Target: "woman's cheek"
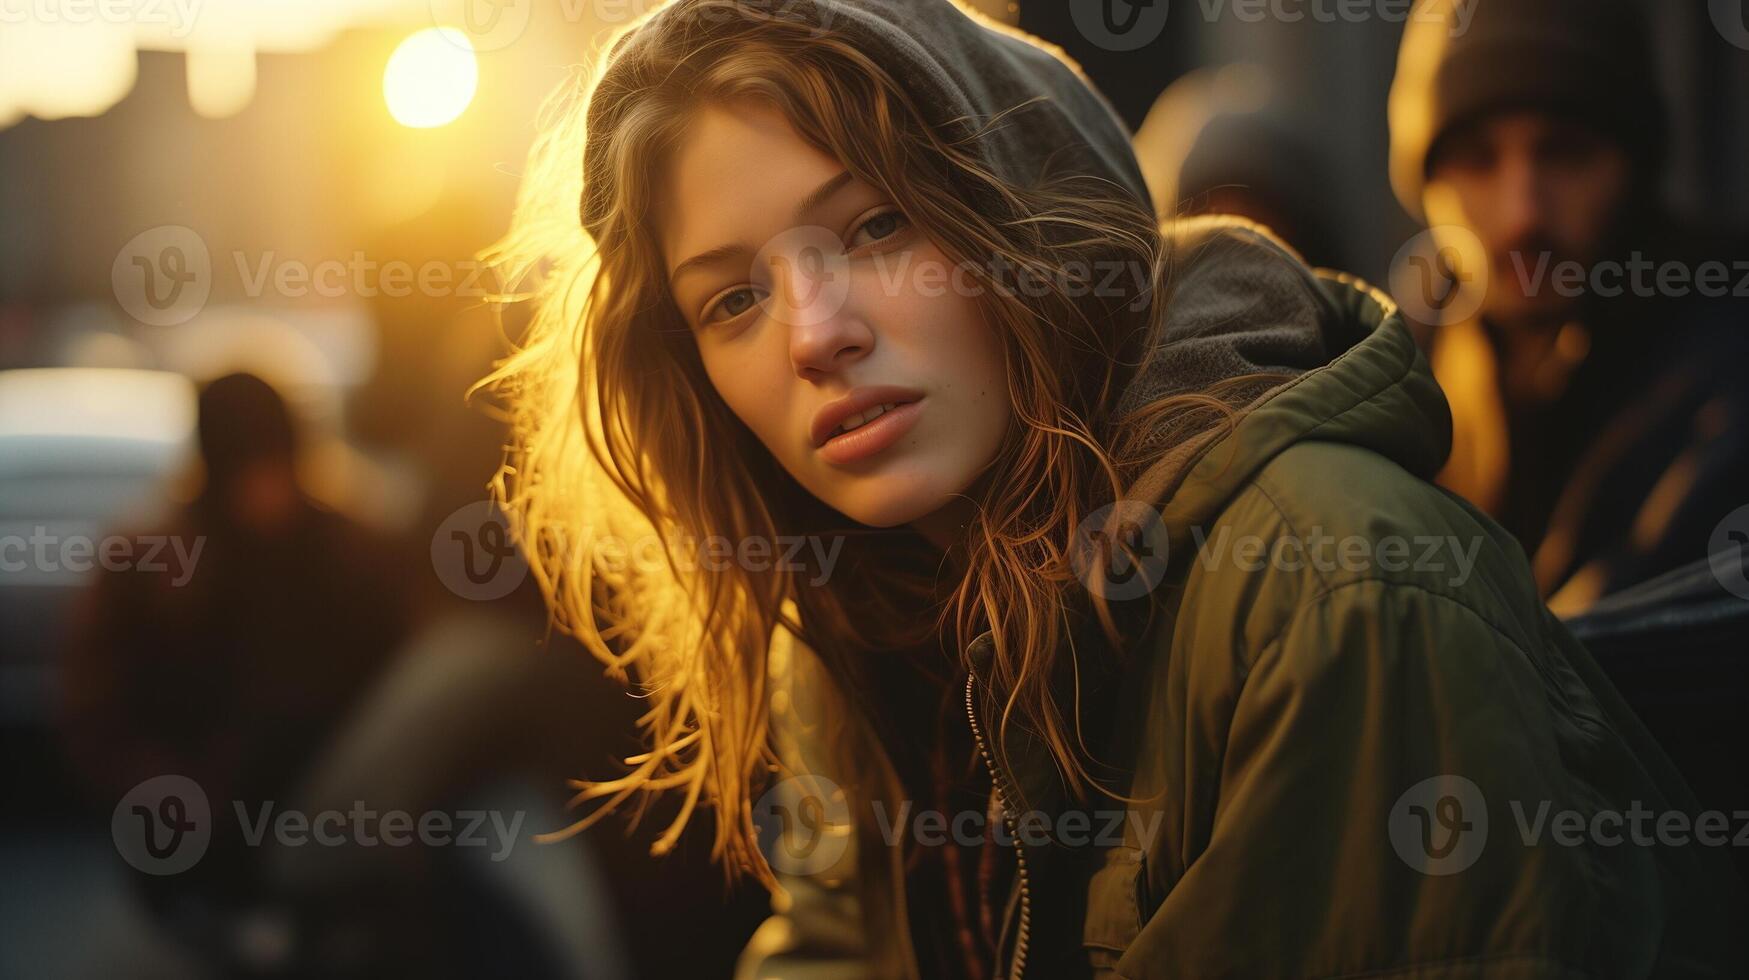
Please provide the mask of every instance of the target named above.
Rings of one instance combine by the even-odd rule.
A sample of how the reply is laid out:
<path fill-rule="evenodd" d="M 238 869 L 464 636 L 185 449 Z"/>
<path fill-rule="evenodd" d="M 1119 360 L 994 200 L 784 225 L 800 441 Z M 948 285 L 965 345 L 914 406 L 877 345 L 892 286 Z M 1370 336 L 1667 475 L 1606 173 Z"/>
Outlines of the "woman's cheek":
<path fill-rule="evenodd" d="M 775 371 L 773 357 L 784 355 L 782 351 L 761 351 L 756 343 L 742 346 L 723 346 L 707 351 L 701 349 L 701 359 L 713 387 L 732 413 L 781 460 L 784 456 L 778 437 L 786 394 L 783 375 L 788 361 L 776 362 Z"/>

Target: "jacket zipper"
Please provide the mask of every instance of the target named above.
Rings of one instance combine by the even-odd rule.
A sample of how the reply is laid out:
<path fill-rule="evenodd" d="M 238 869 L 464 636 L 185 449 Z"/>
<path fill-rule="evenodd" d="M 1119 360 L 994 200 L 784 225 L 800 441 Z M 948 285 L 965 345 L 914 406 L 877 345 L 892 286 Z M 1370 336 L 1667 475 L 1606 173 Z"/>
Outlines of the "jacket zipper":
<path fill-rule="evenodd" d="M 1030 927 L 1030 903 L 1027 867 L 1023 848 L 1019 841 L 1016 826 L 1008 802 L 1012 797 L 1005 789 L 1005 776 L 999 769 L 987 746 L 977 719 L 974 703 L 974 675 L 967 673 L 965 700 L 968 719 L 980 755 L 992 779 L 992 787 L 1015 849 L 1020 902 L 1019 919 L 1012 962 L 1007 980 L 1020 980 L 1024 970 Z"/>

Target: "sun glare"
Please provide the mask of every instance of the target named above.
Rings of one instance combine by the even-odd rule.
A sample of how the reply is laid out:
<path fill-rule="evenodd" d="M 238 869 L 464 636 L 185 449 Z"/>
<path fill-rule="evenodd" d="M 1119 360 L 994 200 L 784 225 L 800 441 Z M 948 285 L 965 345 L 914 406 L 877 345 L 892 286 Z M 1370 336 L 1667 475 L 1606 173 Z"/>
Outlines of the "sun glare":
<path fill-rule="evenodd" d="M 445 125 L 460 116 L 474 97 L 478 79 L 478 68 L 472 47 L 463 31 L 447 27 L 435 27 L 418 31 L 404 40 L 389 57 L 384 72 L 384 97 L 390 113 L 401 124 L 411 128 L 431 128 Z"/>

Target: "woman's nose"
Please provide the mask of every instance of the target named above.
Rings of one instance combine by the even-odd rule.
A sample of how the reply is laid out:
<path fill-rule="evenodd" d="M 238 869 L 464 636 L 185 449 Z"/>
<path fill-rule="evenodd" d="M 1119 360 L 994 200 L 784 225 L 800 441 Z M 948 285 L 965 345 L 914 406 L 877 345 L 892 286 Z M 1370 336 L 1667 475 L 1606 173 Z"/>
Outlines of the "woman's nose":
<path fill-rule="evenodd" d="M 865 356 L 873 349 L 873 334 L 864 320 L 850 312 L 847 304 L 829 316 L 789 322 L 790 354 L 797 375 L 811 381 L 840 370 Z"/>
<path fill-rule="evenodd" d="M 851 304 L 851 274 L 840 243 L 803 237 L 787 248 L 772 250 L 766 259 L 772 283 L 768 315 L 789 330 L 791 358 L 799 375 L 809 377 L 837 370 L 873 349 L 873 333 Z"/>

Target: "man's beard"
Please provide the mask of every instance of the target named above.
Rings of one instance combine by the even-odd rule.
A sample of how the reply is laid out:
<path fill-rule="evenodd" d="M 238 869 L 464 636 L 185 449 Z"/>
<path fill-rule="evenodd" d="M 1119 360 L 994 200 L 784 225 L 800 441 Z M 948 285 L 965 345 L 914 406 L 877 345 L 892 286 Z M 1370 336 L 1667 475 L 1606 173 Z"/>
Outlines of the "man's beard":
<path fill-rule="evenodd" d="M 1483 316 L 1496 327 L 1512 331 L 1554 329 L 1581 314 L 1596 257 L 1580 255 L 1541 235 L 1523 239 L 1504 251 L 1491 254 L 1490 282 L 1483 305 Z M 1575 284 L 1571 270 L 1576 267 L 1585 271 L 1582 279 Z"/>

